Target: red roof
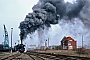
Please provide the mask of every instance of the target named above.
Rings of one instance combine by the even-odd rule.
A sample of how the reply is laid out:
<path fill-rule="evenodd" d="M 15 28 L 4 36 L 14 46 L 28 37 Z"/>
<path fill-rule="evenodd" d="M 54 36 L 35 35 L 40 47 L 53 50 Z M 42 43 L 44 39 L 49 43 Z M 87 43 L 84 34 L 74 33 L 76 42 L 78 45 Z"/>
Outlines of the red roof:
<path fill-rule="evenodd" d="M 71 40 L 75 41 L 73 38 L 69 37 L 64 37 L 63 40 L 69 40 L 67 41 Z"/>

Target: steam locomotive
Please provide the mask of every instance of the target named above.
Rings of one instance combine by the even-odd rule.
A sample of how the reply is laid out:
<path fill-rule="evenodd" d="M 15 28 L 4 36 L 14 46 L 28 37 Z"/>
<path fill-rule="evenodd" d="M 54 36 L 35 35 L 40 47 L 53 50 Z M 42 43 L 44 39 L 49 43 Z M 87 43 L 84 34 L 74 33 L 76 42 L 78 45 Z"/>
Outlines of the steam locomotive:
<path fill-rule="evenodd" d="M 24 49 L 25 45 L 23 44 L 19 44 L 15 46 L 14 49 L 14 50 L 19 52 L 22 53 L 25 51 L 25 47 Z"/>

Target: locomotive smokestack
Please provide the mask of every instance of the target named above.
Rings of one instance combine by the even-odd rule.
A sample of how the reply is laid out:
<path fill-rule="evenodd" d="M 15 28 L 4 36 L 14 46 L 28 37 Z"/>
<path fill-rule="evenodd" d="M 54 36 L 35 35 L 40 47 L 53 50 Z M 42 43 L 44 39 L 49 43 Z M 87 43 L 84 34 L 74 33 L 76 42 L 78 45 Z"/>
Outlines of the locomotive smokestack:
<path fill-rule="evenodd" d="M 21 44 L 23 44 L 23 39 L 21 39 Z"/>

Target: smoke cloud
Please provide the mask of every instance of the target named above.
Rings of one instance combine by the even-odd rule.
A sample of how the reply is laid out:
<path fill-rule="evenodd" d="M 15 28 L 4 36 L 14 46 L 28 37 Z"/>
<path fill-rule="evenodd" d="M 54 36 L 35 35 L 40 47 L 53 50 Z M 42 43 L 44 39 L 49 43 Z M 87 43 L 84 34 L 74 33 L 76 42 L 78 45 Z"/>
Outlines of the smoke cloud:
<path fill-rule="evenodd" d="M 34 31 L 40 28 L 44 29 L 44 26 L 49 27 L 50 27 L 50 24 L 57 24 L 58 23 L 58 19 L 55 18 L 57 18 L 56 11 L 56 7 L 51 4 L 47 2 L 42 8 L 41 7 L 40 9 L 41 5 L 39 7 L 39 3 L 38 5 L 33 5 L 35 6 L 31 9 L 33 9 L 33 13 L 28 13 L 28 15 L 26 15 L 25 20 L 21 22 L 19 27 L 20 29 L 20 36 L 21 40 L 26 38 L 27 35 L 33 32 L 36 32 Z"/>
<path fill-rule="evenodd" d="M 39 29 L 43 30 L 46 28 L 44 27 L 48 27 L 48 29 L 51 25 L 49 24 L 57 24 L 61 21 L 59 20 L 64 20 L 69 21 L 74 20 L 72 19 L 77 18 L 82 21 L 85 27 L 86 28 L 90 29 L 89 25 L 90 27 L 90 1 L 88 0 L 77 0 L 73 3 L 66 2 L 65 4 L 64 0 L 39 0 L 39 2 L 35 5 L 34 5 L 32 9 L 33 11 L 32 13 L 28 13 L 28 16 L 27 14 L 24 20 L 24 21 L 21 22 L 19 27 L 20 29 L 20 36 L 21 40 L 26 38 L 28 34 L 30 34 L 34 32 Z M 71 23 L 73 22 L 69 22 Z"/>

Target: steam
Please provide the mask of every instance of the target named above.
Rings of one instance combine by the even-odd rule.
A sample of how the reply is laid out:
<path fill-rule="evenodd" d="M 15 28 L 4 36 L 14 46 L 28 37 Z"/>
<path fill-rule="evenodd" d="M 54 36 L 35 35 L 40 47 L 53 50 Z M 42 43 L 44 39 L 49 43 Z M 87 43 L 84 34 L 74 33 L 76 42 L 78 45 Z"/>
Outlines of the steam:
<path fill-rule="evenodd" d="M 47 38 L 48 40 L 48 34 L 49 28 L 45 26 L 44 25 L 44 29 L 41 28 L 37 30 L 38 34 L 38 41 L 39 39 L 38 46 L 39 48 L 44 45 L 43 42 L 44 44 Z"/>
<path fill-rule="evenodd" d="M 32 33 L 36 31 L 37 29 L 38 33 L 39 38 L 40 37 L 39 41 L 40 39 L 41 43 L 43 42 L 42 39 L 45 40 L 40 36 L 43 35 L 43 37 L 45 32 L 46 34 L 49 29 L 49 27 L 51 27 L 51 24 L 58 24 L 63 28 L 61 29 L 66 29 L 65 26 L 64 26 L 60 23 L 67 24 L 69 27 L 68 33 L 70 33 L 70 31 L 73 35 L 74 36 L 78 34 L 80 32 L 76 29 L 80 28 L 82 31 L 82 29 L 83 27 L 88 31 L 85 32 L 89 32 L 87 29 L 90 29 L 90 1 L 88 0 L 76 0 L 73 4 L 68 2 L 65 3 L 64 0 L 39 0 L 39 2 L 35 5 L 34 5 L 32 9 L 33 11 L 32 13 L 28 13 L 25 18 L 24 21 L 21 22 L 19 27 L 20 29 L 20 36 L 21 40 L 26 39 L 27 35 Z M 81 28 L 79 27 L 74 27 L 78 25 L 80 25 L 84 26 L 82 27 Z M 71 31 L 74 29 L 76 32 Z M 68 23 L 63 22 L 65 21 Z M 83 22 L 82 23 L 82 24 L 79 23 Z M 46 29 L 47 27 L 48 29 Z M 75 24 L 77 25 L 74 25 Z M 47 31 L 44 31 L 45 30 Z"/>

